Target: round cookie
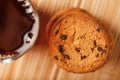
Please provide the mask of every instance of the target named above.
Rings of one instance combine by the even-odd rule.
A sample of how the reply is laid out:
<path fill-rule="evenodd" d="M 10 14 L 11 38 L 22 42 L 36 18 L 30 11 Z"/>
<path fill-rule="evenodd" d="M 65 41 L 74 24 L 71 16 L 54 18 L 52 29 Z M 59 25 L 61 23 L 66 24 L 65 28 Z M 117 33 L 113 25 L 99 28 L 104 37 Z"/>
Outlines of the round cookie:
<path fill-rule="evenodd" d="M 94 71 L 101 67 L 101 66 L 107 62 L 110 56 L 113 52 L 114 42 L 114 40 L 112 32 L 110 32 L 110 30 L 99 22 L 93 17 L 90 14 L 83 10 L 75 8 L 71 8 L 57 13 L 52 17 L 47 26 L 47 30 L 46 32 L 48 37 L 47 37 L 49 44 L 49 48 L 51 55 L 52 58 L 57 65 L 66 70 L 70 72 L 77 73 L 82 73 Z"/>

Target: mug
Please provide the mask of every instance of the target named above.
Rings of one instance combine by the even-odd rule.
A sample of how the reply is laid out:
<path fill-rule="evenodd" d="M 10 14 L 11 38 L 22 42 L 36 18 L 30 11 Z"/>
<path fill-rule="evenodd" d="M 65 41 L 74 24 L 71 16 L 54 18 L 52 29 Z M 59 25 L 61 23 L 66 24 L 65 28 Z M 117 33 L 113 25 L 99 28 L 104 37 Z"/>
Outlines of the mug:
<path fill-rule="evenodd" d="M 21 56 L 33 46 L 37 38 L 39 30 L 39 18 L 38 14 L 34 8 L 29 0 L 2 0 L 0 3 L 0 11 L 1 9 L 0 16 L 0 38 L 1 36 L 0 43 L 0 62 L 7 63 L 12 61 L 20 57 Z"/>

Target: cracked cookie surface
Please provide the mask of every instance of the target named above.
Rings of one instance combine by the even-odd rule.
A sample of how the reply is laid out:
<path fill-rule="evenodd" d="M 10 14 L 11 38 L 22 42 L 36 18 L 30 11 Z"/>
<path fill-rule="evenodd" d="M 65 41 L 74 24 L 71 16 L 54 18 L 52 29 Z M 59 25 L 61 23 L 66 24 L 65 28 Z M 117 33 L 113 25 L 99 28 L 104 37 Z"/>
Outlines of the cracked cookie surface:
<path fill-rule="evenodd" d="M 53 17 L 49 22 L 48 24 L 49 30 L 48 29 L 49 37 L 49 47 L 52 58 L 60 67 L 70 72 L 78 73 L 82 73 L 94 71 L 101 67 L 104 64 L 108 61 L 109 57 L 112 53 L 113 49 L 113 38 L 112 34 L 109 29 L 100 23 L 93 17 L 88 13 L 86 11 L 74 8 L 72 8 L 56 14 Z"/>

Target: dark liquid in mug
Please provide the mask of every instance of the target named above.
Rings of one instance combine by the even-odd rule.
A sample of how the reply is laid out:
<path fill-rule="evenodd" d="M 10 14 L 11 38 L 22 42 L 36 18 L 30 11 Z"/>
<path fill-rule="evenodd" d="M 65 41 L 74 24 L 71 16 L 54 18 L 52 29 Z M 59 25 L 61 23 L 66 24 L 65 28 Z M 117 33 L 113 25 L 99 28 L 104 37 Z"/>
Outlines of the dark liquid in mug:
<path fill-rule="evenodd" d="M 0 3 L 0 53 L 1 55 L 5 54 L 12 53 L 21 46 L 22 46 L 23 42 L 23 38 L 25 34 L 26 33 L 31 30 L 34 22 L 34 20 L 31 15 L 32 14 L 28 14 L 25 12 L 26 8 L 30 8 L 29 7 L 25 7 L 21 6 L 25 3 L 23 2 L 19 2 L 18 4 L 17 0 L 1 0 Z"/>

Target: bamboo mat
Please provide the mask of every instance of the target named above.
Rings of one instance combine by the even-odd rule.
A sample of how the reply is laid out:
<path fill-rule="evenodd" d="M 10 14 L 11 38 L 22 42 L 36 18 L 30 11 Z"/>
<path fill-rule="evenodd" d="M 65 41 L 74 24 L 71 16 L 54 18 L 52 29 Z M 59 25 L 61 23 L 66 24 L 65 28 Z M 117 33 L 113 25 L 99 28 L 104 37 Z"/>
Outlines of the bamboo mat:
<path fill-rule="evenodd" d="M 31 0 L 35 8 L 39 13 L 40 19 L 40 29 L 39 36 L 34 46 L 23 56 L 15 61 L 11 62 L 13 63 L 6 64 L 0 63 L 0 80 L 120 80 L 120 0 Z M 46 25 L 51 16 L 56 12 L 63 9 L 69 8 L 72 7 L 78 7 L 84 9 L 90 13 L 98 19 L 107 24 L 108 24 L 115 34 L 116 45 L 113 57 L 112 58 L 105 66 L 98 70 L 92 73 L 82 74 L 75 74 L 67 72 L 59 68 L 55 65 L 51 59 L 49 54 L 48 49 L 45 38 L 45 31 Z"/>

